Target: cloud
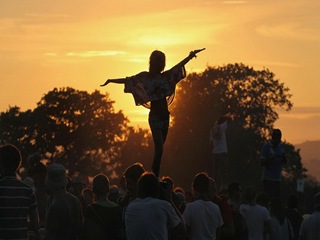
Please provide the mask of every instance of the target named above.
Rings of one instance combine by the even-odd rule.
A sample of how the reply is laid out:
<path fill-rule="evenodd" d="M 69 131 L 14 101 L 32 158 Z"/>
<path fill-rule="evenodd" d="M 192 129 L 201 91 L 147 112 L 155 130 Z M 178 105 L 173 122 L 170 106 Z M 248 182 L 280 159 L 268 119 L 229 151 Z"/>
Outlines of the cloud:
<path fill-rule="evenodd" d="M 128 53 L 124 51 L 96 51 L 92 50 L 92 51 L 73 52 L 69 52 L 65 54 L 67 55 L 65 56 L 78 57 L 88 58 L 93 57 L 110 56 L 125 55 Z"/>
<path fill-rule="evenodd" d="M 296 106 L 298 107 L 293 107 L 292 111 L 291 111 L 292 113 L 305 114 L 320 114 L 320 105 L 319 107 L 317 106 Z"/>
<path fill-rule="evenodd" d="M 235 0 L 233 1 L 222 1 L 222 4 L 245 4 L 249 2 L 246 1 Z"/>
<path fill-rule="evenodd" d="M 54 57 L 58 56 L 58 54 L 53 52 L 49 52 L 44 54 L 46 56 Z"/>
<path fill-rule="evenodd" d="M 316 29 L 309 27 L 304 26 L 302 23 L 296 22 L 286 22 L 288 23 L 272 24 L 263 24 L 256 28 L 256 32 L 261 35 L 265 37 L 274 38 L 280 38 L 293 39 L 304 40 L 315 41 L 320 40 L 320 34 Z"/>
<path fill-rule="evenodd" d="M 296 63 L 286 62 L 270 61 L 264 60 L 260 60 L 258 61 L 249 61 L 246 63 L 253 65 L 269 66 L 267 67 L 269 68 L 271 66 L 283 67 L 288 68 L 299 68 L 300 66 L 300 65 Z"/>
<path fill-rule="evenodd" d="M 320 107 L 296 107 L 289 112 L 279 111 L 279 119 L 275 122 L 275 127 L 282 129 L 284 134 L 284 139 L 289 142 L 294 143 L 300 143 L 308 140 L 311 141 L 315 140 L 319 140 L 320 125 L 318 124 L 320 121 Z"/>

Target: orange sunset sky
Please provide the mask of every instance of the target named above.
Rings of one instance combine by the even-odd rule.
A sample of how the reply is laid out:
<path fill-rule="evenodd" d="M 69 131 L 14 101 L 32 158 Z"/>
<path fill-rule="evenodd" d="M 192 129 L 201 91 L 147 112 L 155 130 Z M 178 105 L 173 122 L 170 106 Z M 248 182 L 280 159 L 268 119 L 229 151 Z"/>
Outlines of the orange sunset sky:
<path fill-rule="evenodd" d="M 167 69 L 188 55 L 189 51 L 205 47 L 205 51 L 201 53 L 187 65 L 187 71 L 203 71 L 206 67 L 241 62 L 258 70 L 268 67 L 290 90 L 294 106 L 291 112 L 280 112 L 280 118 L 275 125 L 283 130 L 283 139 L 294 144 L 309 140 L 320 140 L 320 68 L 319 64 L 320 54 L 320 0 L 251 0 L 246 1 L 190 0 L 74 0 L 0 0 L 0 111 L 5 111 L 11 106 L 19 106 L 23 111 L 35 108 L 37 103 L 44 94 L 56 87 L 70 87 L 91 92 L 97 89 L 103 93 L 108 92 L 114 101 L 116 111 L 122 109 L 125 115 L 129 117 L 131 124 L 136 126 L 147 127 L 147 110 L 136 106 L 131 95 L 123 93 L 123 85 L 109 85 L 104 88 L 98 86 L 108 78 L 113 78 L 130 76 L 148 69 L 148 56 L 155 49 L 165 51 L 167 58 Z"/>

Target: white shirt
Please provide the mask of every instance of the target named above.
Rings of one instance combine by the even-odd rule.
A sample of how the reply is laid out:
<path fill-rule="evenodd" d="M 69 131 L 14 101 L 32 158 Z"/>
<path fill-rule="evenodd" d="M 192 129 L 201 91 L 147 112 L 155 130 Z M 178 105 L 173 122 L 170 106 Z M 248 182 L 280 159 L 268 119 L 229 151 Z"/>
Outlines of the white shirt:
<path fill-rule="evenodd" d="M 271 218 L 271 229 L 270 240 L 289 240 L 293 238 L 293 232 L 292 227 L 288 219 L 286 217 L 282 225 L 280 223 L 278 219 L 273 216 Z"/>
<path fill-rule="evenodd" d="M 241 204 L 239 209 L 240 213 L 243 217 L 247 225 L 249 234 L 249 240 L 263 240 L 264 238 L 264 226 L 266 221 L 270 221 L 271 219 L 270 215 L 267 209 L 257 204 L 256 205 L 242 204 Z"/>
<path fill-rule="evenodd" d="M 187 204 L 186 208 L 183 214 L 183 216 L 185 223 L 190 229 L 190 240 L 209 240 L 216 239 L 216 228 L 223 226 L 223 221 L 220 210 L 217 204 L 216 204 L 211 201 L 197 200 Z"/>
<path fill-rule="evenodd" d="M 320 238 L 320 212 L 317 211 L 313 213 L 310 216 L 303 220 L 300 230 L 300 236 L 305 238 L 307 240 L 319 240 Z"/>
<path fill-rule="evenodd" d="M 143 199 L 137 198 L 130 203 L 127 208 L 125 212 L 125 224 L 127 239 L 130 240 L 168 240 L 168 228 L 172 228 L 178 225 L 181 221 L 181 220 L 176 213 L 173 207 L 169 202 L 162 200 L 154 198 L 149 197 Z"/>
<path fill-rule="evenodd" d="M 217 139 L 213 136 L 213 131 L 215 127 L 212 128 L 210 134 L 210 141 L 212 142 L 213 146 L 212 154 L 213 153 L 227 153 L 228 151 L 227 146 L 226 131 L 228 126 L 227 121 L 225 121 L 221 124 L 217 126 L 220 128 L 220 137 L 221 138 Z"/>

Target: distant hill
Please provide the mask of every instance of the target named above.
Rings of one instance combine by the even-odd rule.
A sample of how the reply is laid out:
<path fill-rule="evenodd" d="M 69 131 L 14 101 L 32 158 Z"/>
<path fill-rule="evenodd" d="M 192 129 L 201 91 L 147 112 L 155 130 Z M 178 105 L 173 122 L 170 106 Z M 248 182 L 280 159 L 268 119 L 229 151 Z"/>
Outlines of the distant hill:
<path fill-rule="evenodd" d="M 302 162 L 304 166 L 308 171 L 308 174 L 315 177 L 319 182 L 320 180 L 320 140 L 318 141 L 307 141 L 300 144 L 296 144 L 295 147 L 296 149 L 300 149 L 300 154 L 302 158 Z"/>

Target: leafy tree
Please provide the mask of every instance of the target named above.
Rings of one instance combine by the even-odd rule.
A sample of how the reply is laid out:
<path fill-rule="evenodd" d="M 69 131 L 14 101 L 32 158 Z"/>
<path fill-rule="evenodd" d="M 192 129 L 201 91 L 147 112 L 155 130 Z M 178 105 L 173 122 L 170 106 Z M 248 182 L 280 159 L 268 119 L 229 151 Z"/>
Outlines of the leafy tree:
<path fill-rule="evenodd" d="M 90 94 L 84 91 L 78 91 L 71 88 L 64 88 L 59 90 L 55 89 L 44 96 L 38 104 L 38 106 L 34 111 L 35 116 L 37 116 L 39 125 L 36 128 L 38 133 L 34 138 L 40 149 L 44 148 L 47 152 L 51 153 L 50 158 L 62 163 L 70 170 L 77 169 L 87 170 L 87 175 L 100 169 L 100 163 L 112 165 L 120 150 L 125 133 L 128 121 L 121 112 L 115 113 L 112 105 L 113 101 L 109 100 L 107 95 L 103 95 L 97 91 Z"/>
<path fill-rule="evenodd" d="M 24 159 L 35 152 L 39 152 L 50 162 L 58 162 L 63 164 L 69 171 L 71 175 L 77 171 L 84 175 L 94 175 L 102 172 L 107 174 L 112 177 L 117 177 L 117 170 L 124 161 L 124 167 L 129 159 L 122 160 L 121 155 L 132 156 L 136 153 L 143 152 L 143 144 L 134 149 L 127 149 L 130 153 L 125 153 L 123 149 L 126 149 L 128 140 L 135 139 L 134 141 L 138 143 L 146 142 L 145 133 L 141 129 L 134 131 L 133 128 L 128 126 L 128 120 L 121 111 L 115 112 L 113 106 L 114 102 L 109 99 L 107 94 L 103 95 L 98 90 L 90 94 L 85 91 L 81 91 L 70 88 L 55 89 L 55 88 L 42 97 L 37 106 L 33 111 L 20 112 L 18 107 L 11 108 L 6 112 L 0 114 L 0 122 L 1 138 L 3 142 L 9 142 L 17 145 L 22 151 Z"/>
<path fill-rule="evenodd" d="M 32 125 L 31 120 L 32 122 L 32 112 L 29 110 L 25 112 L 21 112 L 19 107 L 15 106 L 14 107 L 10 107 L 7 111 L 0 114 L 0 144 L 9 143 L 15 144 L 21 151 L 23 158 L 23 165 L 25 165 L 26 161 L 28 152 L 34 152 L 35 150 L 32 144 L 25 144 L 29 138 L 32 134 L 32 129 L 28 126 Z"/>
<path fill-rule="evenodd" d="M 206 171 L 208 162 L 211 158 L 211 150 L 209 144 L 209 132 L 213 124 L 220 116 L 228 113 L 233 115 L 234 119 L 229 125 L 227 136 L 229 151 L 229 171 L 230 181 L 236 180 L 246 185 L 260 182 L 261 174 L 261 168 L 258 160 L 259 152 L 275 122 L 278 118 L 277 108 L 288 110 L 292 108 L 291 96 L 287 87 L 277 79 L 273 73 L 267 69 L 255 70 L 243 64 L 229 64 L 222 67 L 209 67 L 202 73 L 192 73 L 183 81 L 179 83 L 176 96 L 176 100 L 170 111 L 172 116 L 172 124 L 166 145 L 165 156 L 165 163 L 171 166 L 166 171 L 177 179 L 182 180 L 182 185 L 189 187 L 193 176 L 200 171 Z M 292 168 L 287 168 L 291 175 Z M 295 166 L 301 168 L 300 164 Z"/>

